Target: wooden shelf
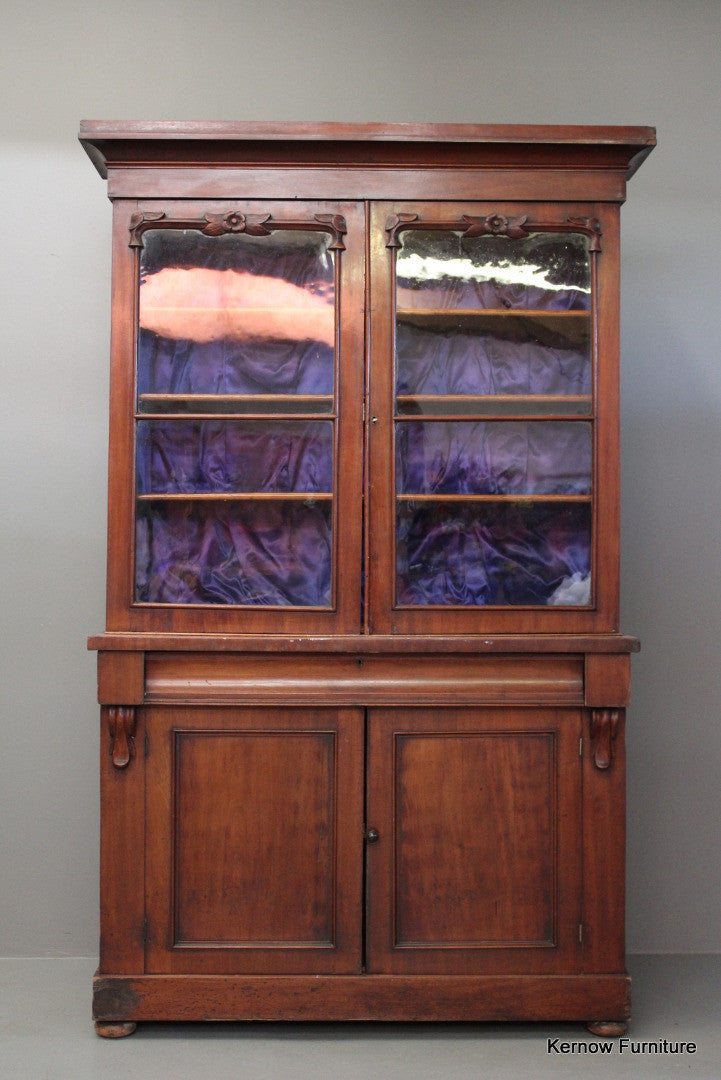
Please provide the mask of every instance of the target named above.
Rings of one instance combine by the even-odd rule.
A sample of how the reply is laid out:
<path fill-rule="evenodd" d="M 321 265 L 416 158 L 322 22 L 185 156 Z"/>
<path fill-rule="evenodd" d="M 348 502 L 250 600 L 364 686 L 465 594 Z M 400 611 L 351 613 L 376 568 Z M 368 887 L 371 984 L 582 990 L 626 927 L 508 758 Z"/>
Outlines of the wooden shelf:
<path fill-rule="evenodd" d="M 590 311 L 586 309 L 542 309 L 520 308 L 449 308 L 442 307 L 438 308 L 399 308 L 396 313 L 397 317 L 404 319 L 414 316 L 433 319 L 441 317 L 452 319 L 456 319 L 460 317 L 479 318 L 489 317 L 494 318 L 525 317 L 544 320 L 589 319 Z"/>
<path fill-rule="evenodd" d="M 320 313 L 326 316 L 332 309 L 332 304 L 324 302 L 315 306 L 298 304 L 278 304 L 262 306 L 256 305 L 232 304 L 210 305 L 189 303 L 173 305 L 142 304 L 141 309 L 142 313 L 165 312 L 206 312 L 215 313 L 220 312 L 235 315 L 246 313 L 253 315 L 257 314 L 264 315 L 271 313 L 281 313 L 285 315 L 316 316 Z M 207 269 L 199 266 L 193 266 L 186 268 L 190 272 Z M 282 277 L 277 280 L 287 284 Z M 213 271 L 219 274 L 226 271 Z"/>
<path fill-rule="evenodd" d="M 426 493 L 418 494 L 396 493 L 397 501 L 410 502 L 449 502 L 464 503 L 477 502 L 510 503 L 589 503 L 593 500 L 591 495 L 565 494 L 452 494 Z"/>
<path fill-rule="evenodd" d="M 448 419 L 454 421 L 460 419 L 538 419 L 589 420 L 593 413 L 593 398 L 591 394 L 571 395 L 531 394 L 491 394 L 483 395 L 461 394 L 397 394 L 396 405 L 399 410 L 394 419 L 402 421 L 431 419 L 435 420 Z M 416 406 L 420 412 L 406 412 L 402 410 Z"/>
<path fill-rule="evenodd" d="M 593 395 L 587 394 L 576 395 L 528 394 L 399 394 L 396 399 L 398 402 L 419 403 L 431 402 L 488 403 L 557 403 L 561 404 L 572 403 L 591 403 Z"/>
<path fill-rule="evenodd" d="M 136 496 L 138 502 L 163 501 L 183 502 L 188 501 L 200 502 L 213 501 L 300 501 L 305 502 L 328 501 L 333 500 L 333 492 L 212 492 L 210 493 L 156 493 L 140 494 Z"/>
<path fill-rule="evenodd" d="M 177 420 L 210 421 L 272 421 L 276 422 L 333 421 L 337 418 L 337 414 L 333 413 L 309 412 L 287 413 L 263 412 L 151 412 L 134 414 L 136 421 L 172 421 Z"/>
<path fill-rule="evenodd" d="M 138 395 L 138 402 L 154 403 L 186 401 L 196 403 L 232 402 L 236 403 L 249 402 L 281 402 L 290 400 L 307 403 L 333 401 L 333 394 L 223 394 L 148 393 Z"/>
<path fill-rule="evenodd" d="M 335 419 L 334 394 L 197 394 L 147 393 L 138 395 L 138 411 L 135 419 L 159 419 L 170 417 L 201 419 L 241 417 L 246 418 L 313 419 L 317 418 Z"/>
<path fill-rule="evenodd" d="M 591 330 L 591 312 L 587 310 L 516 309 L 424 308 L 397 308 L 395 322 L 430 331 L 443 331 L 452 327 L 459 330 L 518 336 L 520 334 L 549 346 L 562 344 L 574 347 L 589 345 Z"/>

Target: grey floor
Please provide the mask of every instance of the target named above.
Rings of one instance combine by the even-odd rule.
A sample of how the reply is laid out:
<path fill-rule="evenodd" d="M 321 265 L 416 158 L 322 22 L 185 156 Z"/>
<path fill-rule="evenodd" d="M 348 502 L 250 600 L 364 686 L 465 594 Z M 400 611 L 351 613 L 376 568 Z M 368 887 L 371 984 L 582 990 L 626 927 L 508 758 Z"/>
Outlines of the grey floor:
<path fill-rule="evenodd" d="M 607 1078 L 686 1077 L 721 1080 L 721 956 L 631 957 L 629 967 L 634 980 L 634 1017 L 628 1037 L 634 1042 L 695 1042 L 696 1054 L 634 1052 L 615 1043 L 610 1054 L 581 1052 L 559 1054 L 549 1050 L 549 1041 L 599 1043 L 582 1025 L 408 1024 L 301 1024 L 144 1024 L 129 1038 L 111 1041 L 97 1038 L 88 1016 L 93 959 L 0 959 L 0 1080 L 260 1080 L 461 1080 L 484 1078 Z"/>

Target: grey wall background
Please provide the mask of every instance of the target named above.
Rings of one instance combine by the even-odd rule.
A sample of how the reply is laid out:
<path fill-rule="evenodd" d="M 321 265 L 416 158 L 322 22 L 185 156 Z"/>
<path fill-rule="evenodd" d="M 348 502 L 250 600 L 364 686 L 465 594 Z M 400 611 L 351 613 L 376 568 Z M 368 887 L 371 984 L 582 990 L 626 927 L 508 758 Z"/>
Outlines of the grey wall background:
<path fill-rule="evenodd" d="M 631 952 L 715 952 L 721 949 L 720 761 L 721 755 L 721 357 L 720 249 L 721 217 L 721 4 L 716 0 L 401 0 L 218 0 L 3 1 L 1 9 L 0 317 L 2 529 L 2 711 L 0 725 L 0 955 L 94 955 L 97 937 L 97 710 L 94 697 L 94 656 L 85 652 L 85 636 L 103 628 L 110 209 L 103 184 L 75 140 L 79 119 L 280 119 L 657 124 L 660 144 L 631 183 L 623 218 L 623 629 L 641 636 L 629 722 L 628 944 Z"/>

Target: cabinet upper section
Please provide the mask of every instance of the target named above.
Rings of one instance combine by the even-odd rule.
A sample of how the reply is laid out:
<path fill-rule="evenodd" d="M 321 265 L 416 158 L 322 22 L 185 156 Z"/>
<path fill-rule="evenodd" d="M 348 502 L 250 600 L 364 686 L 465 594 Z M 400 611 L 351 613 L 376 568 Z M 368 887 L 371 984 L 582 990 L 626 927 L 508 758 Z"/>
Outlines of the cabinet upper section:
<path fill-rule="evenodd" d="M 297 125 L 85 124 L 80 137 L 101 172 L 106 168 L 114 204 L 108 630 L 141 632 L 340 635 L 367 634 L 606 633 L 618 630 L 618 207 L 629 176 L 654 145 L 651 129 Z"/>

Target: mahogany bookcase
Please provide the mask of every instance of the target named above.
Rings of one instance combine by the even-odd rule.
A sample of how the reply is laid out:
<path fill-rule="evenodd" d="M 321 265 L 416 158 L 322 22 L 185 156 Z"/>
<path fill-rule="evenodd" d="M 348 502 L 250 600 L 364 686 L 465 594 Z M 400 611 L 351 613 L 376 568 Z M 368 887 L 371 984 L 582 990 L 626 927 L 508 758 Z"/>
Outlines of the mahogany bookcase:
<path fill-rule="evenodd" d="M 88 123 L 79 138 L 107 185 L 113 208 L 109 521 L 106 631 L 96 638 L 101 729 L 101 944 L 93 1011 L 100 1035 L 123 1036 L 144 1020 L 578 1020 L 607 1035 L 625 1030 L 630 1001 L 624 954 L 624 721 L 634 640 L 619 633 L 619 212 L 628 180 L 656 143 L 652 128 L 216 123 Z"/>

